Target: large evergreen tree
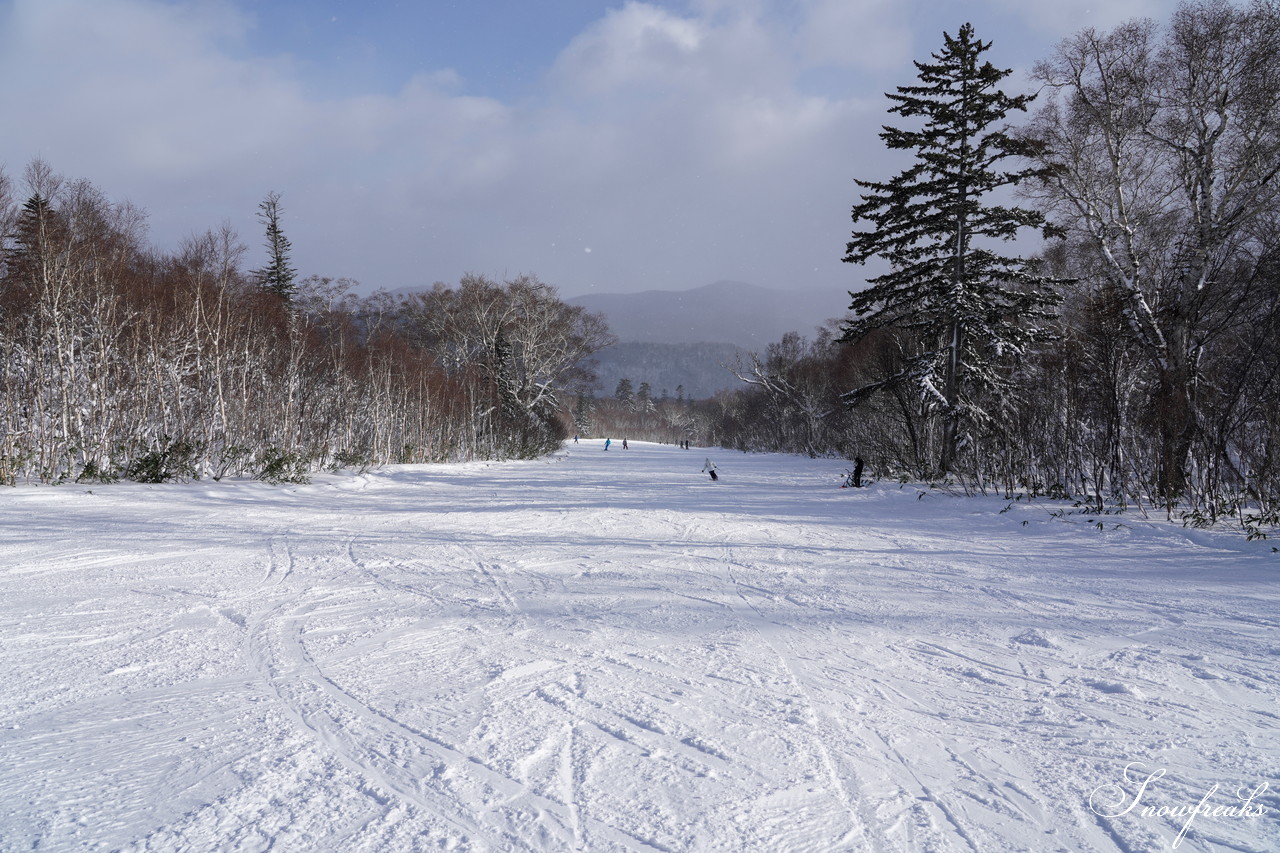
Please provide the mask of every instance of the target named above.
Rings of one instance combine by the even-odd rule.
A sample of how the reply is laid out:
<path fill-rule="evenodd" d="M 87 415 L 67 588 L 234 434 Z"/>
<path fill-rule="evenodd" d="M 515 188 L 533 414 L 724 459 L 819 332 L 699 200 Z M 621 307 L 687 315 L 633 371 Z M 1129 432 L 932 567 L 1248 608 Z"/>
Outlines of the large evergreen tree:
<path fill-rule="evenodd" d="M 297 272 L 290 264 L 291 243 L 284 234 L 280 224 L 280 195 L 271 191 L 259 205 L 259 219 L 265 228 L 266 246 L 268 253 L 268 262 L 266 266 L 253 272 L 263 288 L 277 295 L 287 303 L 291 303 L 297 289 L 296 278 Z"/>
<path fill-rule="evenodd" d="M 945 47 L 929 63 L 915 62 L 920 82 L 888 94 L 891 114 L 922 119 L 919 129 L 884 128 L 881 137 L 888 148 L 915 152 L 915 163 L 888 182 L 856 181 L 865 192 L 853 211 L 854 222 L 870 225 L 854 232 L 843 261 L 862 264 L 876 256 L 888 262 L 891 271 L 868 279 L 868 289 L 850 294 L 856 318 L 846 325 L 841 341 L 854 342 L 881 328 L 903 329 L 911 347 L 905 367 L 896 374 L 846 393 L 845 399 L 851 406 L 876 391 L 904 381 L 917 384 L 943 419 L 937 466 L 942 474 L 952 469 L 962 429 L 990 420 L 986 399 L 1003 386 L 1002 366 L 1036 337 L 1034 319 L 1051 300 L 1046 279 L 1036 274 L 1034 262 L 997 253 L 992 246 L 1015 237 L 1022 226 L 1044 227 L 1044 216 L 1034 211 L 995 203 L 991 195 L 1036 173 L 1033 168 L 1009 169 L 1005 161 L 1033 154 L 1034 143 L 1011 134 L 1003 122 L 1012 110 L 1024 111 L 1034 95 L 1007 96 L 997 84 L 1010 73 L 980 59 L 992 43 L 976 40 L 971 24 L 964 24 L 956 37 L 944 33 Z"/>
<path fill-rule="evenodd" d="M 634 398 L 634 390 L 632 381 L 628 378 L 623 377 L 619 380 L 614 393 L 615 398 L 629 407 Z"/>

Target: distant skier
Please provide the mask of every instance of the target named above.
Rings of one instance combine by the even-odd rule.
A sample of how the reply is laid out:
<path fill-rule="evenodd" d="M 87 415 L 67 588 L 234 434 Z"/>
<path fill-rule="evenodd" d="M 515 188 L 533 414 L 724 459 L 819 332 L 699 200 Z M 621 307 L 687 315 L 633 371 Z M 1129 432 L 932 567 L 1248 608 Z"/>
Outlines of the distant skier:
<path fill-rule="evenodd" d="M 574 445 L 579 443 L 579 436 L 575 433 L 573 440 Z"/>
<path fill-rule="evenodd" d="M 611 443 L 611 439 L 607 438 L 606 439 L 603 450 L 604 449 L 606 452 L 609 448 Z"/>
<path fill-rule="evenodd" d="M 626 438 L 624 438 L 622 444 L 622 449 L 624 450 L 628 450 L 628 442 Z"/>
<path fill-rule="evenodd" d="M 855 467 L 852 476 L 852 485 L 856 488 L 862 487 L 862 474 L 864 466 L 864 460 L 860 457 L 854 457 Z"/>
<path fill-rule="evenodd" d="M 704 467 L 702 470 L 703 473 L 708 473 L 712 481 L 718 481 L 718 477 L 715 465 L 708 457 L 705 462 Z"/>

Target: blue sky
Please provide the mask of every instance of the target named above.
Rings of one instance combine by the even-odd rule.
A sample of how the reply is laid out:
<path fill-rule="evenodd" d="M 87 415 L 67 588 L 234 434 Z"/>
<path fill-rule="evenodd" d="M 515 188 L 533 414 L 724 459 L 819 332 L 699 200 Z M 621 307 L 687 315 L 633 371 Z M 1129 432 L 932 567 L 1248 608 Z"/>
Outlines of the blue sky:
<path fill-rule="evenodd" d="M 522 2 L 378 2 L 338 0 L 247 0 L 239 6 L 255 19 L 245 46 L 259 55 L 286 53 L 297 58 L 304 77 L 321 91 L 355 94 L 366 91 L 395 92 L 409 78 L 423 70 L 454 69 L 468 92 L 506 99 L 529 97 L 535 93 L 541 76 L 568 42 L 610 7 L 596 0 L 526 0 Z"/>
<path fill-rule="evenodd" d="M 883 91 L 913 81 L 912 61 L 938 49 L 942 32 L 972 20 L 998 65 L 1024 69 L 1079 27 L 1108 28 L 1134 15 L 1168 19 L 1172 0 L 897 0 L 684 0 L 680 2 L 281 0 L 0 0 L 0 164 L 17 185 L 33 157 L 148 211 L 151 241 L 163 249 L 228 220 L 248 247 L 247 265 L 260 264 L 262 251 L 255 206 L 270 190 L 282 194 L 283 223 L 301 273 L 358 279 L 363 290 L 423 287 L 473 271 L 497 277 L 533 272 L 566 294 L 689 288 L 727 278 L 783 289 L 831 290 L 835 315 L 862 281 L 859 268 L 841 263 L 858 178 L 885 178 L 894 168 L 875 135 L 886 118 Z"/>

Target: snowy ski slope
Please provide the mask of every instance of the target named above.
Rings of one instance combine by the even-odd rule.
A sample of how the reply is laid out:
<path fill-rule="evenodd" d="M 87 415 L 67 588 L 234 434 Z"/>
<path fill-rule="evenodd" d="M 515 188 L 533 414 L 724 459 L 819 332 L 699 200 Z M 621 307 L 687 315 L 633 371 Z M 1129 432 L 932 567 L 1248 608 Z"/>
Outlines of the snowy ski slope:
<path fill-rule="evenodd" d="M 842 490 L 843 462 L 711 450 L 721 482 L 698 474 L 709 451 L 585 442 L 539 462 L 396 467 L 283 488 L 247 481 L 177 485 L 22 487 L 0 491 L 0 850 L 546 851 L 1280 851 L 1280 557 L 1268 543 L 1125 516 L 1053 515 L 1066 504 L 950 497 L 892 483 Z"/>

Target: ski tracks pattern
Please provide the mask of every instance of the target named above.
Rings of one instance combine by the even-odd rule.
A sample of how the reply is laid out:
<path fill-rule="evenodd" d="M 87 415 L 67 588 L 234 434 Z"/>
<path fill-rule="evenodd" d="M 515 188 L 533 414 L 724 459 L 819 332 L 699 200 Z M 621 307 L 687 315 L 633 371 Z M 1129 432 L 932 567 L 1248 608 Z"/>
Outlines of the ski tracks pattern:
<path fill-rule="evenodd" d="M 483 466 L 370 473 L 328 504 L 320 487 L 232 502 L 186 533 L 197 549 L 170 543 L 190 516 L 146 496 L 111 540 L 10 570 L 6 667 L 29 684 L 6 703 L 14 728 L 0 730 L 10 767 L 0 770 L 0 795 L 26 816 L 0 829 L 0 846 L 139 850 L 244 849 L 527 851 L 967 851 L 1013 849 L 1127 851 L 1164 849 L 1177 826 L 1091 814 L 1086 799 L 1129 761 L 1155 755 L 1173 768 L 1161 802 L 1195 802 L 1216 766 L 1247 780 L 1274 778 L 1278 646 L 1269 588 L 1219 584 L 1201 601 L 1193 578 L 1180 588 L 1090 573 L 1091 540 L 1072 531 L 974 537 L 959 547 L 909 514 L 964 537 L 968 525 L 909 496 L 865 526 L 848 523 L 851 500 L 896 501 L 893 491 L 847 494 L 770 481 L 807 462 L 763 459 L 755 481 L 744 455 L 728 485 L 608 478 L 602 465 L 647 465 L 639 452 L 622 460 L 594 453 L 591 470 L 556 487 L 540 467 Z M 1197 840 L 1222 849 L 1247 849 L 1251 826 L 1204 822 Z M 1075 547 L 1087 553 L 1069 573 L 1034 564 L 1039 553 L 1065 560 Z"/>

